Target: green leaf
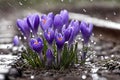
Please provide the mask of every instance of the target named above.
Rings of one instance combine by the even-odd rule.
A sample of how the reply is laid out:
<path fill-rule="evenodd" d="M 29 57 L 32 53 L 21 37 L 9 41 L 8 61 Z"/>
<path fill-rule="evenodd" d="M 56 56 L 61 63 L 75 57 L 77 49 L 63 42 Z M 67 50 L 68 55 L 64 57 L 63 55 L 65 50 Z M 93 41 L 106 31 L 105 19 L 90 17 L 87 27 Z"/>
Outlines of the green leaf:
<path fill-rule="evenodd" d="M 67 45 L 66 43 L 63 48 L 62 55 L 61 60 L 62 58 L 61 62 L 61 66 L 64 66 L 66 64 L 67 60 L 69 57 Z"/>
<path fill-rule="evenodd" d="M 57 56 L 57 47 L 54 41 L 53 46 L 53 51 L 55 56 Z"/>
<path fill-rule="evenodd" d="M 74 51 L 75 57 L 75 63 L 78 64 L 78 55 L 77 54 L 78 42 L 76 42 Z"/>
<path fill-rule="evenodd" d="M 33 67 L 35 67 L 36 66 L 32 59 L 25 53 L 22 53 L 22 57 L 27 60 L 28 63 Z"/>
<path fill-rule="evenodd" d="M 42 37 L 44 45 L 43 50 L 44 54 L 45 54 L 48 48 L 47 43 L 48 42 L 44 39 L 43 35 Z"/>

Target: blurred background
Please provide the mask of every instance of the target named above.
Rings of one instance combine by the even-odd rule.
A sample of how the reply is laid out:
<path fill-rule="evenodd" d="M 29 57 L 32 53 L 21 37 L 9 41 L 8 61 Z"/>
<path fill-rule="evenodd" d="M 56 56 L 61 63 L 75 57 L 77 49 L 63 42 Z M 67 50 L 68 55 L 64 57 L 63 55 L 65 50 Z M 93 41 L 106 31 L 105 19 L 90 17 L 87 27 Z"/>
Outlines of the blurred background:
<path fill-rule="evenodd" d="M 66 9 L 71 12 L 82 14 L 88 15 L 92 17 L 94 17 L 100 19 L 111 21 L 118 23 L 120 23 L 120 0 L 0 0 L 0 43 L 7 43 L 12 42 L 12 39 L 14 35 L 18 35 L 20 31 L 17 30 L 16 21 L 18 18 L 22 18 L 31 13 L 39 12 L 42 13 L 47 13 L 52 11 L 52 12 L 56 13 L 63 9 Z M 111 34 L 111 30 L 108 30 L 108 29 L 104 31 L 104 29 L 97 28 L 93 31 L 98 32 L 100 32 L 97 34 L 102 34 L 103 32 L 103 31 L 107 33 L 110 32 Z M 118 36 L 119 31 L 112 31 L 112 33 L 111 35 L 109 35 L 118 40 Z M 115 32 L 116 37 L 113 35 Z"/>

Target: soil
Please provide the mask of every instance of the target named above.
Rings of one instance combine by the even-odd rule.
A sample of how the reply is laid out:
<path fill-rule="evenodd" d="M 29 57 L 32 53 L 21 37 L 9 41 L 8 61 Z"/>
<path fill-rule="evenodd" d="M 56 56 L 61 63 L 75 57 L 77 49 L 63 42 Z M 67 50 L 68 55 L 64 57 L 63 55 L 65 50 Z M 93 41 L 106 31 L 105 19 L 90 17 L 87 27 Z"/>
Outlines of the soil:
<path fill-rule="evenodd" d="M 83 79 L 88 80 L 113 80 L 111 79 L 119 80 L 120 78 L 120 49 L 119 51 L 120 47 L 120 44 L 118 43 L 113 42 L 100 39 L 96 38 L 93 37 L 94 40 L 93 45 L 94 43 L 94 48 L 92 44 L 92 47 L 94 51 L 91 52 L 96 55 L 91 56 L 93 57 L 88 59 L 90 60 L 83 66 L 77 65 L 74 67 L 64 70 L 51 70 L 37 69 L 39 68 L 34 69 L 26 67 L 25 69 L 25 67 L 21 69 L 22 71 L 22 76 L 17 78 L 17 80 L 31 80 L 29 79 L 34 80 L 85 80 Z M 19 67 L 20 69 L 20 66 Z"/>

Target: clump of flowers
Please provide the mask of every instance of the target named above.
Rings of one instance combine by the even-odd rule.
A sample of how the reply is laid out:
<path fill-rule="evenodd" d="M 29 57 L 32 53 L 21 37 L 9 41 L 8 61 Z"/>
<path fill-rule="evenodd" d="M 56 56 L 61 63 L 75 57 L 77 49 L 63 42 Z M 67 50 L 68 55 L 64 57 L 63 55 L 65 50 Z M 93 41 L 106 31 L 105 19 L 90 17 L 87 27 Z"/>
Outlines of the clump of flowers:
<path fill-rule="evenodd" d="M 55 15 L 51 12 L 46 15 L 47 14 L 44 14 L 40 16 L 37 14 L 33 14 L 28 16 L 23 19 L 18 19 L 17 21 L 17 25 L 19 29 L 26 38 L 27 45 L 26 49 L 27 48 L 22 54 L 23 59 L 25 59 L 29 65 L 30 65 L 33 67 L 50 68 L 57 69 L 62 69 L 67 68 L 74 65 L 75 64 L 81 64 L 85 63 L 86 59 L 86 55 L 88 50 L 88 46 L 87 45 L 89 41 L 89 39 L 92 33 L 93 25 L 85 22 L 84 21 L 80 22 L 76 20 L 69 20 L 69 15 L 67 10 L 61 10 L 60 13 Z M 82 34 L 83 41 L 83 45 L 81 59 L 79 62 L 78 57 L 78 43 L 76 40 L 77 36 Z M 18 37 L 15 36 L 14 40 L 13 41 L 14 45 L 18 45 L 19 41 L 18 42 Z M 42 29 L 41 30 L 41 32 L 38 32 L 38 28 Z M 40 36 L 39 33 L 42 33 Z"/>

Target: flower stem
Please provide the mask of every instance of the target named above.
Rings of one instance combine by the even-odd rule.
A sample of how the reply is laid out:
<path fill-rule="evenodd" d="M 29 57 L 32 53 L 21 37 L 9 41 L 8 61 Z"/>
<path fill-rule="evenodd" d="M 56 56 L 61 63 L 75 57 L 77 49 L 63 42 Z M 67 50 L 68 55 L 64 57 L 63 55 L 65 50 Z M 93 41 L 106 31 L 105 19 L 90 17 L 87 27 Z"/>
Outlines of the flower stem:
<path fill-rule="evenodd" d="M 62 50 L 61 49 L 57 49 L 57 66 L 60 67 L 61 56 L 61 52 Z"/>
<path fill-rule="evenodd" d="M 86 60 L 86 56 L 88 51 L 88 47 L 86 43 L 85 45 L 83 42 L 82 54 L 81 59 L 81 65 L 85 64 Z"/>

